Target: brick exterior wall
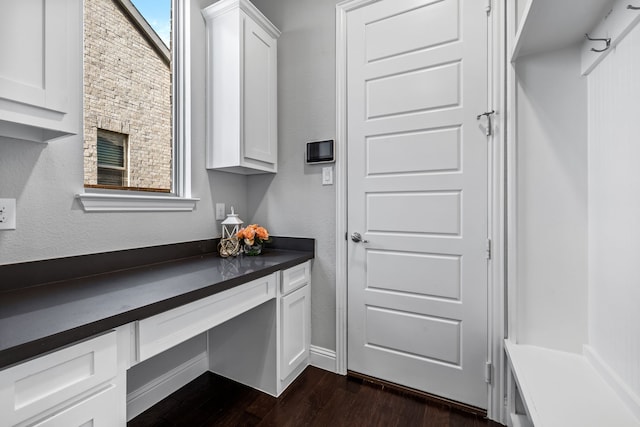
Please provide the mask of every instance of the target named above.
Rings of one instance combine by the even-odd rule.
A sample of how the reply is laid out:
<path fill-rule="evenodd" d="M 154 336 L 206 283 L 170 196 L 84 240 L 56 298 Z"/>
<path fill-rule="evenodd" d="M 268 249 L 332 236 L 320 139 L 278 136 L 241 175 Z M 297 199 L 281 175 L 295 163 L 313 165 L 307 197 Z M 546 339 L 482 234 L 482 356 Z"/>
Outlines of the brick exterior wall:
<path fill-rule="evenodd" d="M 97 185 L 97 128 L 127 134 L 129 147 L 129 187 L 171 190 L 172 166 L 171 92 L 171 69 L 142 32 L 121 9 L 115 0 L 85 0 L 84 5 L 84 158 L 85 185 Z"/>

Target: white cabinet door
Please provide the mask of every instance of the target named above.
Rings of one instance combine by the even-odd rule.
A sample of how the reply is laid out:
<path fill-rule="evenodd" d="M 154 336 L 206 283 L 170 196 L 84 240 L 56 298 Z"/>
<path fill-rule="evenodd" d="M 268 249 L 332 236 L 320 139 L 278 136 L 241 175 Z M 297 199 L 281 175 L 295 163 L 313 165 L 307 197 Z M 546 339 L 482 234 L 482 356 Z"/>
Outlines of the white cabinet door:
<path fill-rule="evenodd" d="M 281 303 L 281 355 L 280 359 L 281 363 L 281 380 L 284 381 L 298 368 L 303 364 L 308 363 L 310 344 L 310 285 L 307 285 L 283 297 Z"/>
<path fill-rule="evenodd" d="M 53 138 L 79 132 L 80 123 L 76 111 L 81 102 L 73 97 L 80 94 L 82 62 L 82 30 L 81 19 L 82 3 L 78 0 L 38 1 L 34 0 L 0 1 L 0 136 L 38 142 L 45 142 Z"/>
<path fill-rule="evenodd" d="M 206 162 L 207 168 L 243 174 L 277 173 L 277 39 L 281 33 L 247 0 L 221 0 L 202 10 L 207 29 L 207 103 Z"/>
<path fill-rule="evenodd" d="M 276 40 L 267 33 L 263 28 L 247 16 L 244 22 L 244 117 L 243 121 L 244 135 L 244 162 L 258 162 L 273 166 L 275 172 L 277 159 L 277 97 L 276 90 L 277 72 L 276 61 L 277 57 Z"/>

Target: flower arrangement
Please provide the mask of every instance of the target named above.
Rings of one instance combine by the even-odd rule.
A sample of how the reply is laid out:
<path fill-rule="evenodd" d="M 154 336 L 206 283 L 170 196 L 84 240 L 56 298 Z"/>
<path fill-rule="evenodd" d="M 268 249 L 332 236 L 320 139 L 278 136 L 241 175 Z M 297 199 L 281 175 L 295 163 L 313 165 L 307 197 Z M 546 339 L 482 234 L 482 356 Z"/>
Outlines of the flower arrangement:
<path fill-rule="evenodd" d="M 237 238 L 242 240 L 245 246 L 244 249 L 248 255 L 259 255 L 261 252 L 262 244 L 271 240 L 267 229 L 257 224 L 252 224 L 240 229 L 236 235 Z"/>

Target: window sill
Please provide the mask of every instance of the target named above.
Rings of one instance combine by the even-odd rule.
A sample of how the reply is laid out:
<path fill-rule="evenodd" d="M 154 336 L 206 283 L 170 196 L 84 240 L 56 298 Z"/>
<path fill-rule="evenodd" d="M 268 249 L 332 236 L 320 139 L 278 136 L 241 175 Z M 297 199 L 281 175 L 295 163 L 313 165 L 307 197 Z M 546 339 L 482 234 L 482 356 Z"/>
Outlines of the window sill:
<path fill-rule="evenodd" d="M 165 195 L 161 196 L 155 195 L 123 194 L 89 193 L 85 193 L 77 194 L 76 197 L 80 202 L 85 212 L 126 212 L 191 211 L 195 209 L 196 203 L 201 199 L 195 198 L 184 198 L 171 195 Z"/>

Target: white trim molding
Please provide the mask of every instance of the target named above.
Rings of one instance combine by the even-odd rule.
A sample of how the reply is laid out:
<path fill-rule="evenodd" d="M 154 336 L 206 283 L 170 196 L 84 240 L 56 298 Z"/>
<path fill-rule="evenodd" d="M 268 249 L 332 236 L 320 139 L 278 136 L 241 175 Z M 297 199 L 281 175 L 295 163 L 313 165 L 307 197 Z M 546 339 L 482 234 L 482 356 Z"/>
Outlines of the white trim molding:
<path fill-rule="evenodd" d="M 127 394 L 127 421 L 129 421 L 182 387 L 188 384 L 204 373 L 208 371 L 209 365 L 208 353 L 205 351 L 173 369 L 165 373 L 137 389 Z"/>
<path fill-rule="evenodd" d="M 155 194 L 151 196 L 143 193 L 112 190 L 87 189 L 76 195 L 85 212 L 121 212 L 144 211 L 192 211 L 195 207 L 198 198 L 192 198 L 191 188 L 191 49 L 190 0 L 172 0 L 172 4 L 174 19 L 174 28 L 172 32 L 173 83 L 172 87 L 173 107 L 172 121 L 174 142 L 173 177 L 173 193 L 164 195 Z"/>
<path fill-rule="evenodd" d="M 489 194 L 489 237 L 491 241 L 492 258 L 489 264 L 488 293 L 488 359 L 491 363 L 492 371 L 492 380 L 488 387 L 488 399 L 487 414 L 488 418 L 506 425 L 506 408 L 505 404 L 506 386 L 504 342 L 506 335 L 506 312 L 505 308 L 506 288 L 506 264 L 508 249 L 506 243 L 507 214 L 505 209 L 507 192 L 506 184 L 507 176 L 506 164 L 507 110 L 507 102 L 503 83 L 506 78 L 506 62 L 507 48 L 504 35 L 506 19 L 505 0 L 492 0 L 491 13 L 489 17 L 489 67 L 490 85 L 488 110 L 495 110 L 497 113 L 492 137 L 490 141 Z"/>
<path fill-rule="evenodd" d="M 83 193 L 76 196 L 79 200 L 85 212 L 132 212 L 155 211 L 194 211 L 196 203 L 199 199 L 195 198 L 187 198 L 174 196 L 138 195 L 134 195 L 118 193 L 114 191 L 113 193 Z"/>
<path fill-rule="evenodd" d="M 312 345 L 310 347 L 310 365 L 330 372 L 336 373 L 336 352 L 328 349 Z"/>
<path fill-rule="evenodd" d="M 346 45 L 347 13 L 381 0 L 345 0 L 336 5 L 336 143 L 337 149 L 336 164 L 336 301 L 336 373 L 346 376 L 347 370 L 347 243 L 346 239 L 347 227 L 347 207 L 348 203 L 347 186 L 347 112 L 346 108 L 347 94 L 346 82 L 347 50 Z"/>

